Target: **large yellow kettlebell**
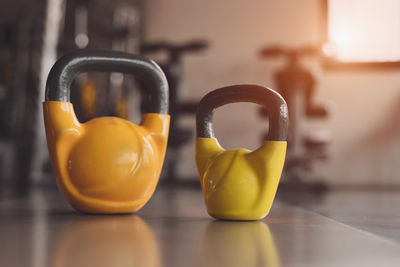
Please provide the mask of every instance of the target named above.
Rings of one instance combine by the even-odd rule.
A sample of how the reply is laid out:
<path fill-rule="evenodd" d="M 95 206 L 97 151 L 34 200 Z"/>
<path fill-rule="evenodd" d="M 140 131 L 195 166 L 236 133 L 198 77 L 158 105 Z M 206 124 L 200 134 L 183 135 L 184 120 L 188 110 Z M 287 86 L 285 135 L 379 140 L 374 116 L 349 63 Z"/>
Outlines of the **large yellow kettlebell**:
<path fill-rule="evenodd" d="M 170 118 L 168 114 L 168 86 L 165 76 L 159 67 L 153 62 L 138 56 L 120 52 L 108 51 L 79 50 L 63 57 L 56 62 L 49 74 L 46 86 L 45 102 L 43 103 L 45 124 L 49 153 L 59 189 L 70 204 L 78 210 L 91 213 L 128 213 L 137 211 L 150 199 L 157 185 L 165 154 L 168 136 Z M 73 107 L 70 101 L 70 85 L 77 74 L 90 71 L 131 73 L 141 82 L 148 91 L 147 99 L 147 109 L 139 126 L 126 120 L 115 117 L 108 117 L 96 118 L 82 124 L 76 118 Z"/>
<path fill-rule="evenodd" d="M 263 218 L 268 214 L 274 199 L 284 164 L 287 144 L 286 142 L 288 122 L 288 109 L 285 101 L 277 92 L 265 87 L 254 85 L 235 85 L 214 90 L 206 95 L 200 102 L 198 106 L 196 121 L 197 132 L 196 145 L 196 161 L 208 213 L 215 218 L 230 220 L 255 220 Z M 214 135 L 212 118 L 214 109 L 223 105 L 236 102 L 252 102 L 262 105 L 267 109 L 269 117 L 269 132 L 268 137 L 258 149 L 254 151 L 243 149 L 224 150 L 219 144 Z"/>

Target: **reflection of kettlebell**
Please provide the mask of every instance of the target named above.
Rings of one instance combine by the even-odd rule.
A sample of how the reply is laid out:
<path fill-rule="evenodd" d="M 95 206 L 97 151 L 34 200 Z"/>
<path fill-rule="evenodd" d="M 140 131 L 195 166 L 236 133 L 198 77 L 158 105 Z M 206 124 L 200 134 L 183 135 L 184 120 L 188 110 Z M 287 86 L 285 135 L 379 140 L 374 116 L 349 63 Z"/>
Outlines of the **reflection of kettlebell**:
<path fill-rule="evenodd" d="M 149 225 L 139 217 L 135 216 L 98 216 L 94 217 L 88 216 L 71 218 L 63 231 L 57 241 L 52 266 L 57 267 L 84 266 L 94 266 L 98 267 L 107 266 L 125 266 L 129 265 L 147 267 L 156 267 L 160 266 L 160 257 L 153 231 Z"/>
<path fill-rule="evenodd" d="M 287 105 L 283 98 L 273 90 L 255 85 L 234 85 L 215 90 L 206 95 L 199 103 L 196 121 L 197 130 L 196 147 L 196 162 L 208 212 L 212 217 L 231 220 L 256 220 L 265 217 L 268 213 L 274 199 L 284 163 L 286 151 L 286 139 L 288 119 Z M 219 144 L 214 135 L 212 119 L 214 109 L 223 105 L 236 102 L 252 102 L 262 105 L 267 109 L 269 116 L 269 132 L 268 137 L 261 147 L 254 151 L 243 149 L 237 149 L 225 151 Z"/>
<path fill-rule="evenodd" d="M 168 136 L 170 118 L 168 114 L 168 84 L 162 71 L 155 63 L 138 56 L 114 51 L 101 51 L 81 50 L 65 56 L 58 60 L 51 70 L 46 85 L 46 98 L 44 104 L 44 117 L 49 151 L 58 186 L 65 197 L 72 206 L 81 211 L 96 213 L 125 213 L 138 211 L 150 199 L 157 185 L 164 158 Z M 69 100 L 71 83 L 76 74 L 89 71 L 112 71 L 132 74 L 143 83 L 149 91 L 147 109 L 139 126 L 123 119 L 115 117 L 96 118 L 82 124 L 76 118 L 73 107 Z"/>
<path fill-rule="evenodd" d="M 202 247 L 202 256 L 200 262 L 200 266 L 228 266 L 232 267 L 253 266 L 270 266 L 277 267 L 281 266 L 279 256 L 273 236 L 268 225 L 261 221 L 253 222 L 230 222 L 215 221 L 208 223 Z"/>

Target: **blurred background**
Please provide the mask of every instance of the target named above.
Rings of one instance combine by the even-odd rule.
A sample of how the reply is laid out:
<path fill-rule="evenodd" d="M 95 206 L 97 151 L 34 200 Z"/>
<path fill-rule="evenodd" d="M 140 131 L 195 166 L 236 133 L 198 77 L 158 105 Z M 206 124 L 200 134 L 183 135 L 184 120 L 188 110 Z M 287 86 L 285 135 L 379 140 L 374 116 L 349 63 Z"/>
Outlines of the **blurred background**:
<path fill-rule="evenodd" d="M 58 57 L 72 50 L 90 48 L 117 50 L 144 55 L 158 62 L 166 74 L 170 85 L 170 100 L 172 120 L 168 150 L 161 179 L 161 186 L 191 186 L 200 188 L 194 158 L 195 114 L 197 102 L 209 91 L 227 85 L 247 83 L 264 85 L 280 92 L 288 102 L 290 117 L 289 148 L 280 190 L 310 190 L 323 193 L 333 188 L 352 189 L 400 189 L 400 128 L 399 124 L 400 100 L 400 2 L 396 0 L 337 0 L 256 0 L 251 2 L 242 0 L 219 1 L 169 0 L 116 0 L 112 1 L 92 0 L 15 0 L 2 2 L 0 26 L 0 181 L 2 190 L 23 191 L 35 186 L 46 186 L 56 188 L 48 157 L 42 114 L 42 105 L 47 74 Z M 141 115 L 141 88 L 132 77 L 114 73 L 87 73 L 77 77 L 72 87 L 72 101 L 80 122 L 101 116 L 119 116 L 139 123 Z M 260 107 L 245 102 L 221 107 L 215 114 L 214 125 L 219 142 L 226 148 L 244 147 L 255 150 L 268 132 L 268 116 Z"/>

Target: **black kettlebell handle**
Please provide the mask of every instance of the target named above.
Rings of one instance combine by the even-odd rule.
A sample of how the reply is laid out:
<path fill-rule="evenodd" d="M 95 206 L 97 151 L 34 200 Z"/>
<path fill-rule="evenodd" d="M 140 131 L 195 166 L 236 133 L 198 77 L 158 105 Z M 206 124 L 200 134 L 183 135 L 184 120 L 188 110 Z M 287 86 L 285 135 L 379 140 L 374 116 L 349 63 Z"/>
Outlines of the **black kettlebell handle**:
<path fill-rule="evenodd" d="M 140 56 L 122 52 L 114 51 L 92 50 L 81 49 L 83 50 L 77 50 L 62 57 L 55 63 L 50 72 L 46 84 L 45 101 L 57 101 L 70 102 L 70 87 L 73 80 L 78 74 L 91 71 L 104 72 L 117 72 L 131 74 L 140 81 L 149 92 L 146 98 L 147 102 L 145 113 L 151 113 L 168 114 L 168 84 L 165 75 L 156 63 Z"/>
<path fill-rule="evenodd" d="M 287 137 L 288 123 L 288 113 L 287 104 L 280 94 L 271 89 L 256 85 L 234 85 L 214 90 L 203 97 L 198 106 L 196 118 L 197 137 L 211 138 L 215 138 L 213 127 L 213 115 L 214 109 L 227 104 L 238 102 L 252 102 L 263 106 L 267 110 L 269 118 L 269 131 L 267 140 L 276 141 L 286 141 Z"/>

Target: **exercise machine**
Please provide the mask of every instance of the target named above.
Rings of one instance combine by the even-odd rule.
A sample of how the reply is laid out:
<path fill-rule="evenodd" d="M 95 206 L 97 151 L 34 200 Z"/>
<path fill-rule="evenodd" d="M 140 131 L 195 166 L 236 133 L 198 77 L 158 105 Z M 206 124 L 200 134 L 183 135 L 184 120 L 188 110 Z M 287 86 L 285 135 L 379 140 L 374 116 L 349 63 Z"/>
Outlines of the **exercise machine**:
<path fill-rule="evenodd" d="M 327 147 L 330 141 L 330 135 L 328 129 L 307 129 L 304 125 L 307 121 L 324 120 L 328 119 L 329 113 L 327 107 L 321 104 L 315 103 L 313 99 L 316 91 L 316 78 L 314 73 L 308 69 L 302 64 L 301 59 L 305 57 L 319 58 L 320 54 L 319 49 L 309 46 L 293 49 L 277 46 L 262 48 L 259 54 L 260 58 L 269 60 L 279 58 L 285 58 L 285 65 L 274 74 L 275 86 L 287 102 L 290 118 L 288 138 L 288 145 L 287 156 L 284 179 L 281 187 L 298 190 L 303 189 L 323 192 L 328 188 L 323 182 L 312 182 L 307 179 L 313 175 L 313 165 L 320 160 L 324 160 L 328 158 Z M 269 116 L 263 108 L 260 113 L 264 118 Z"/>

